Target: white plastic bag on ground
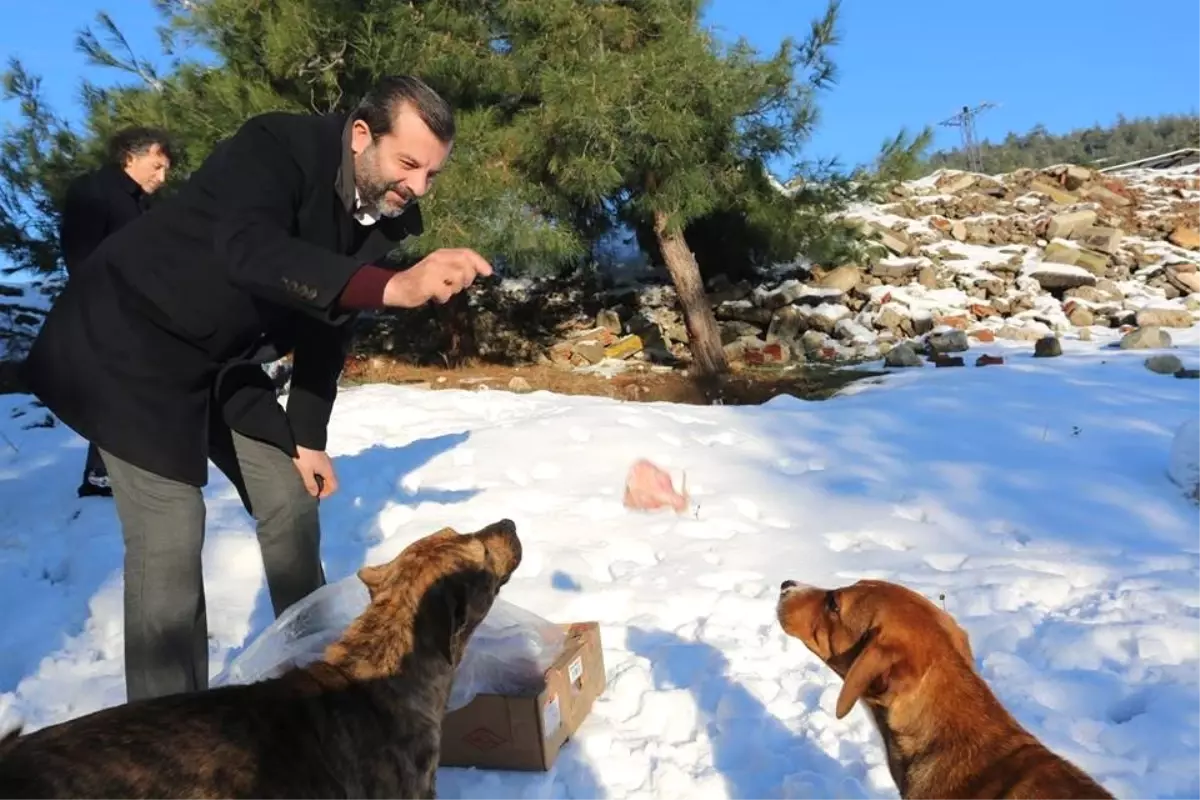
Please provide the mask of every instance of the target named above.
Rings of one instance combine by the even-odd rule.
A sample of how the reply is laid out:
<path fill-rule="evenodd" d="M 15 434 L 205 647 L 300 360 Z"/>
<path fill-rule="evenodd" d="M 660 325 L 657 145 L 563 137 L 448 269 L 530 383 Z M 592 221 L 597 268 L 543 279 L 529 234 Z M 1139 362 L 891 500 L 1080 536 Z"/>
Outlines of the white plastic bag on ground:
<path fill-rule="evenodd" d="M 531 694 L 541 690 L 544 673 L 563 650 L 567 635 L 561 627 L 497 597 L 487 616 L 472 635 L 455 677 L 446 711 L 452 711 L 467 705 L 478 693 Z M 346 628 L 369 605 L 367 587 L 353 574 L 341 580 L 322 587 L 294 605 L 266 629 L 210 683 L 214 686 L 250 683 L 277 676 L 293 666 L 302 666 L 320 659 L 328 645 L 337 640 Z"/>

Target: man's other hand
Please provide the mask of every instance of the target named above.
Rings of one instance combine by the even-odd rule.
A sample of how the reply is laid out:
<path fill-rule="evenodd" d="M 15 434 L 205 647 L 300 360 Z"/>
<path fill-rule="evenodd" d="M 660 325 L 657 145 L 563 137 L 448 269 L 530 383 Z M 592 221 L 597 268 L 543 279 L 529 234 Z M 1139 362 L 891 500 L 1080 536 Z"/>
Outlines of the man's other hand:
<path fill-rule="evenodd" d="M 396 273 L 388 282 L 384 290 L 384 304 L 389 307 L 416 308 L 431 300 L 440 304 L 448 302 L 451 297 L 468 287 L 480 276 L 489 277 L 494 273 L 491 265 L 475 251 L 467 248 L 448 248 L 434 251 L 408 270 Z"/>
<path fill-rule="evenodd" d="M 292 459 L 300 474 L 309 494 L 320 499 L 330 496 L 337 490 L 338 485 L 332 462 L 328 455 L 323 451 L 312 450 L 297 446 L 298 457 Z M 318 475 L 322 482 L 318 485 Z"/>

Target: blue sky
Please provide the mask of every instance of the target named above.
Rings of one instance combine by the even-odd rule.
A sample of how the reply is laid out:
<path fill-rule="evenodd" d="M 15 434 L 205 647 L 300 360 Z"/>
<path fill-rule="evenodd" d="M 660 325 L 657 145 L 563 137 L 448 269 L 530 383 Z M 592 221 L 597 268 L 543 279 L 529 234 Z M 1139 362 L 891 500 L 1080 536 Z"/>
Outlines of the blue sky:
<path fill-rule="evenodd" d="M 905 126 L 913 129 L 945 119 L 963 106 L 988 101 L 1000 104 L 978 119 L 978 135 L 998 139 L 1010 131 L 1024 132 L 1040 121 L 1054 133 L 1113 120 L 1119 112 L 1131 117 L 1172 112 L 1195 112 L 1200 102 L 1200 4 L 1193 0 L 1035 0 L 975 1 L 951 0 L 844 0 L 841 17 L 842 44 L 834 52 L 841 76 L 837 85 L 821 97 L 822 122 L 806 154 L 840 158 L 845 165 L 871 160 L 883 140 Z M 157 18 L 150 0 L 42 0 L 30 4 L 8 0 L 0 6 L 0 53 L 18 56 L 31 71 L 42 76 L 49 102 L 72 120 L 79 116 L 78 82 L 85 69 L 98 83 L 120 78 L 117 72 L 88 67 L 74 48 L 75 33 L 92 22 L 98 9 L 108 10 L 142 57 L 161 58 L 154 30 Z M 705 17 L 725 37 L 745 36 L 761 50 L 773 50 L 784 35 L 804 36 L 808 21 L 825 7 L 819 0 L 713 0 Z M 958 130 L 936 127 L 935 147 L 957 145 Z M 12 104 L 0 104 L 0 122 L 13 118 Z"/>

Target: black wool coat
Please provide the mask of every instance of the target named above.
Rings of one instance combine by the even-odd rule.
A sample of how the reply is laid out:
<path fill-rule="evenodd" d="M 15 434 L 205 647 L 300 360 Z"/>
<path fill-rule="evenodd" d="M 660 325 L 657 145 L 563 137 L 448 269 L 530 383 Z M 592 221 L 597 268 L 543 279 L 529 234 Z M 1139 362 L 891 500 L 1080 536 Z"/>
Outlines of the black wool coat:
<path fill-rule="evenodd" d="M 107 164 L 77 177 L 67 187 L 59 232 L 59 241 L 68 274 L 73 275 L 79 267 L 104 239 L 139 216 L 146 210 L 150 197 L 120 166 Z"/>
<path fill-rule="evenodd" d="M 341 311 L 335 301 L 353 273 L 366 263 L 376 263 L 407 236 L 422 232 L 420 212 L 415 203 L 401 215 L 365 227 L 354 219 L 355 191 L 345 117 L 270 113 L 249 119 L 232 137 L 221 142 L 180 190 L 107 238 L 77 270 L 49 313 L 25 364 L 29 387 L 55 415 L 84 438 L 125 461 L 162 476 L 196 486 L 206 485 L 210 426 L 226 426 L 295 455 L 297 445 L 322 451 L 355 314 Z M 286 412 L 261 364 L 293 354 L 293 370 Z"/>

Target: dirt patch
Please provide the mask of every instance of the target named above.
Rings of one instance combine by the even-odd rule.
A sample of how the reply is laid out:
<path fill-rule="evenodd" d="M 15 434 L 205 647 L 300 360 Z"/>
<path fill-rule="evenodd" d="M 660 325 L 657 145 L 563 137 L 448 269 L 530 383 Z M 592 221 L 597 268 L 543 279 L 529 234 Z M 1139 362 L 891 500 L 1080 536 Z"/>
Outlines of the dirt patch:
<path fill-rule="evenodd" d="M 885 374 L 865 370 L 815 366 L 784 368 L 747 368 L 714 382 L 702 382 L 680 371 L 667 371 L 635 366 L 613 376 L 575 372 L 551 365 L 510 366 L 481 363 L 469 364 L 454 368 L 415 365 L 378 357 L 363 357 L 350 359 L 343 374 L 343 384 L 350 385 L 385 383 L 421 386 L 432 390 L 451 389 L 488 389 L 529 392 L 543 390 L 566 395 L 585 395 L 644 402 L 667 402 L 701 405 L 757 405 L 783 394 L 807 400 L 828 399 L 848 383 Z"/>
<path fill-rule="evenodd" d="M 454 389 L 489 389 L 526 392 L 543 390 L 566 395 L 584 395 L 645 402 L 666 402 L 701 405 L 758 405 L 784 393 L 807 401 L 827 399 L 852 382 L 885 374 L 866 370 L 809 365 L 791 368 L 745 368 L 716 382 L 703 383 L 678 370 L 665 371 L 637 365 L 611 377 L 571 371 L 550 365 L 509 366 L 500 364 L 473 363 L 458 367 L 420 366 L 375 356 L 351 358 L 341 378 L 344 385 L 387 383 L 422 386 L 431 390 Z M 0 362 L 0 394 L 28 392 L 16 362 Z"/>

